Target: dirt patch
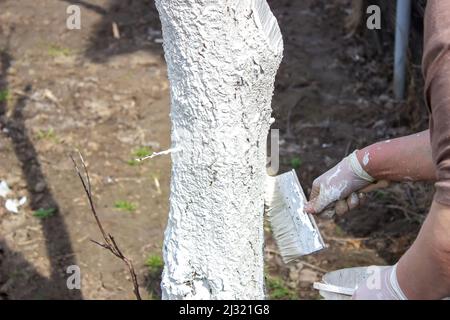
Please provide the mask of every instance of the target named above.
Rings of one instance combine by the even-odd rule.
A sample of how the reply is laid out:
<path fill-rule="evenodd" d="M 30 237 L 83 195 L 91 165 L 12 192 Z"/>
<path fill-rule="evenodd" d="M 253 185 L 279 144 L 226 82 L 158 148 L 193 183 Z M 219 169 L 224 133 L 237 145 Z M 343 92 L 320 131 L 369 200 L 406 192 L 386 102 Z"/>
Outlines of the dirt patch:
<path fill-rule="evenodd" d="M 1 252 L 0 289 L 4 298 L 15 299 L 57 299 L 129 299 L 133 297 L 127 273 L 120 261 L 90 242 L 90 238 L 99 239 L 99 235 L 87 205 L 80 183 L 75 175 L 68 154 L 78 148 L 82 152 L 89 166 L 97 206 L 106 229 L 114 235 L 126 254 L 132 258 L 139 272 L 140 282 L 144 284 L 147 273 L 145 262 L 149 255 L 160 255 L 163 230 L 166 222 L 170 161 L 168 157 L 157 158 L 140 164 L 133 161 L 141 152 L 158 151 L 168 147 L 170 140 L 168 85 L 161 45 L 154 41 L 160 24 L 152 1 L 128 1 L 130 5 L 122 1 L 97 1 L 91 5 L 82 5 L 82 30 L 65 29 L 66 7 L 73 1 L 42 1 L 38 5 L 28 1 L 3 1 L 1 5 L 2 90 L 8 91 L 8 98 L 2 102 L 2 133 L 0 137 L 0 178 L 8 182 L 15 195 L 28 195 L 27 205 L 18 214 L 4 213 L 0 216 Z M 68 291 L 66 285 L 66 267 L 73 264 L 80 265 L 83 291 Z M 113 22 L 117 23 L 121 32 L 120 39 L 114 39 L 110 30 Z M 49 216 L 39 218 L 34 214 L 41 209 L 53 209 L 54 213 Z"/>

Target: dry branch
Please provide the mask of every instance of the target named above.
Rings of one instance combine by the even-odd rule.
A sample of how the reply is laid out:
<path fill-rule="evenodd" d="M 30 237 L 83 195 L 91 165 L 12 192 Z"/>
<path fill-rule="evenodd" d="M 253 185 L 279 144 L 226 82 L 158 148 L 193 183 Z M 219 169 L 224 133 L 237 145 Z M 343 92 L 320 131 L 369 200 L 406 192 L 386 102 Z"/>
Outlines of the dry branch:
<path fill-rule="evenodd" d="M 72 159 L 75 169 L 84 189 L 87 196 L 90 207 L 99 229 L 102 235 L 105 242 L 103 243 L 90 239 L 94 243 L 106 249 L 118 258 L 122 260 L 128 268 L 132 281 L 134 289 L 134 293 L 138 301 L 142 299 L 139 292 L 139 287 L 136 274 L 131 260 L 126 257 L 119 248 L 113 236 L 105 231 L 96 211 L 92 196 L 91 187 L 90 177 L 88 172 L 87 167 L 82 156 L 80 152 L 78 152 L 79 156 L 84 171 L 85 179 L 83 176 L 75 160 L 71 154 L 70 157 Z"/>

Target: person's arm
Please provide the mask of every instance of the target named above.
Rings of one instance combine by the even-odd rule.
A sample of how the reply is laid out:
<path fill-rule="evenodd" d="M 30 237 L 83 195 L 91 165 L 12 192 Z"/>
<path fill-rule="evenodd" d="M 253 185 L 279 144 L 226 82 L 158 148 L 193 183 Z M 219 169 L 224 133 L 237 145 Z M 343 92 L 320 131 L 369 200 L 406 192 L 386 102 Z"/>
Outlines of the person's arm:
<path fill-rule="evenodd" d="M 423 70 L 425 79 L 425 95 L 427 104 L 431 112 L 430 123 L 430 137 L 433 163 L 436 168 L 436 190 L 429 213 L 414 243 L 402 257 L 397 264 L 396 275 L 400 289 L 408 299 L 441 299 L 445 297 L 450 297 L 450 89 L 450 1 L 428 0 L 425 15 Z M 375 299 L 380 293 L 385 292 L 387 286 L 369 291 L 362 284 L 360 293 L 358 289 L 354 296 L 363 299 Z"/>
<path fill-rule="evenodd" d="M 439 299 L 450 296 L 450 90 L 450 1 L 428 0 L 425 15 L 423 70 L 425 79 L 425 92 L 427 104 L 431 111 L 430 124 L 430 135 L 433 160 L 436 168 L 437 181 L 435 185 L 436 191 L 430 211 L 415 242 L 407 252 L 403 255 L 398 264 L 397 275 L 400 286 L 409 299 Z"/>
<path fill-rule="evenodd" d="M 416 134 L 376 143 L 364 148 L 345 158 L 334 167 L 314 180 L 309 201 L 305 208 L 306 212 L 316 214 L 321 212 L 335 202 L 335 212 L 341 214 L 358 206 L 364 197 L 362 193 L 372 183 L 380 180 L 397 181 L 409 181 L 436 180 L 435 166 L 432 159 L 429 132 L 428 130 Z"/>
<path fill-rule="evenodd" d="M 376 143 L 357 151 L 357 158 L 365 171 L 376 180 L 401 181 L 436 181 L 436 170 L 432 158 L 429 130 L 403 137 Z"/>

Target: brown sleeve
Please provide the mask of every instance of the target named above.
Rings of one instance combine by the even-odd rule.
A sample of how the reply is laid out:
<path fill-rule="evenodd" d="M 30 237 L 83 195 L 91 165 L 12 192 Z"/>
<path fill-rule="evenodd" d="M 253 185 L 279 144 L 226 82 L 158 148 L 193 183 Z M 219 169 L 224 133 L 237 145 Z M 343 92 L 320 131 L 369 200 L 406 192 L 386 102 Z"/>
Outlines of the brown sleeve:
<path fill-rule="evenodd" d="M 425 81 L 425 99 L 431 113 L 430 118 L 430 135 L 433 160 L 435 164 L 437 171 L 436 193 L 434 199 L 438 202 L 445 205 L 450 206 L 450 1 L 434 0 L 428 0 L 425 15 L 423 70 Z"/>

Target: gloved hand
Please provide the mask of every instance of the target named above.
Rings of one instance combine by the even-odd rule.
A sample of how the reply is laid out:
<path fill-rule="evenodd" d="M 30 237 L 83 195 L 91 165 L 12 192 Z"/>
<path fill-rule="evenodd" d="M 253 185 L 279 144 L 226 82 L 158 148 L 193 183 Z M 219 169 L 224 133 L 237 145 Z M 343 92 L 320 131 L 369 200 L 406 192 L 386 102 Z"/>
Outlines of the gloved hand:
<path fill-rule="evenodd" d="M 357 158 L 356 153 L 356 149 L 354 152 L 342 160 L 334 167 L 319 177 L 314 180 L 310 196 L 310 200 L 306 205 L 304 210 L 308 213 L 320 213 L 328 206 L 334 202 L 338 201 L 335 206 L 336 213 L 341 214 L 358 206 L 365 195 L 354 193 L 373 183 L 374 179 L 363 169 Z"/>
<path fill-rule="evenodd" d="M 359 283 L 352 297 L 353 300 L 407 300 L 407 298 L 399 286 L 396 273 L 397 265 L 392 266 L 372 266 L 368 267 L 367 272 L 370 274 L 368 278 Z"/>

